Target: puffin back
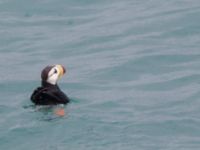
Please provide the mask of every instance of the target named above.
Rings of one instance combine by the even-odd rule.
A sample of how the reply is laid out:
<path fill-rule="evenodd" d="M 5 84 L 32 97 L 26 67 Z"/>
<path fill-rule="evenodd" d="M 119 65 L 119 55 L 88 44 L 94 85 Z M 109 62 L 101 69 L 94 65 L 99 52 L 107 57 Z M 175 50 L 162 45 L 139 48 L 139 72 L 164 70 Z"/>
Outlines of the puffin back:
<path fill-rule="evenodd" d="M 36 104 L 38 104 L 42 103 L 42 95 L 44 94 L 42 94 L 45 90 L 45 88 L 41 87 L 39 87 L 35 89 L 31 96 L 31 101 Z"/>
<path fill-rule="evenodd" d="M 38 87 L 38 88 L 34 90 L 33 94 L 31 96 L 31 101 L 37 105 L 49 105 L 62 104 L 66 104 L 70 101 L 68 97 L 58 88 L 41 87 Z"/>

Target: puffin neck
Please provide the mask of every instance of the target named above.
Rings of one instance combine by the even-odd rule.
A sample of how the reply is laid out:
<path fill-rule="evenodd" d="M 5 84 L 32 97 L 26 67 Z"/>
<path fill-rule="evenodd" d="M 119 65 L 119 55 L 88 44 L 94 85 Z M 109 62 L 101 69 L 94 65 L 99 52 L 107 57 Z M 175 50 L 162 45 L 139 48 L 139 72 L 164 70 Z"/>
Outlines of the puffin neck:
<path fill-rule="evenodd" d="M 49 83 L 45 81 L 42 81 L 41 83 L 42 87 L 52 87 L 56 88 L 54 87 L 58 88 L 58 85 L 57 84 L 55 85 Z"/>

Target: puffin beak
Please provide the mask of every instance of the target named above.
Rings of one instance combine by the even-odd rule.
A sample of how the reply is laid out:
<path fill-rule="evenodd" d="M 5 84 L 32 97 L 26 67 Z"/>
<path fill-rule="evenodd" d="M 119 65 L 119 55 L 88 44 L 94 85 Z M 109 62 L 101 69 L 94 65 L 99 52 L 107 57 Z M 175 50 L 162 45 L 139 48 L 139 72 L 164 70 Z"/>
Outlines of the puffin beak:
<path fill-rule="evenodd" d="M 63 76 L 64 75 L 66 71 L 64 67 L 61 65 L 56 65 L 57 69 L 58 67 L 59 73 L 59 78 Z"/>

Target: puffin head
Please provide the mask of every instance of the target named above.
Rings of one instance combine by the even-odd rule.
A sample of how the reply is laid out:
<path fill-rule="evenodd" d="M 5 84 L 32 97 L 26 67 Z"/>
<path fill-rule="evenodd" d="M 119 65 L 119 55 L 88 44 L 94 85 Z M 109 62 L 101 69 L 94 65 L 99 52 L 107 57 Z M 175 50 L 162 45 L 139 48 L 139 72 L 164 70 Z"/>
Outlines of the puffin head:
<path fill-rule="evenodd" d="M 47 66 L 42 70 L 41 75 L 42 80 L 44 83 L 44 81 L 50 84 L 55 85 L 57 84 L 58 79 L 62 77 L 65 73 L 66 72 L 64 67 L 61 65 L 50 65 L 52 66 Z"/>

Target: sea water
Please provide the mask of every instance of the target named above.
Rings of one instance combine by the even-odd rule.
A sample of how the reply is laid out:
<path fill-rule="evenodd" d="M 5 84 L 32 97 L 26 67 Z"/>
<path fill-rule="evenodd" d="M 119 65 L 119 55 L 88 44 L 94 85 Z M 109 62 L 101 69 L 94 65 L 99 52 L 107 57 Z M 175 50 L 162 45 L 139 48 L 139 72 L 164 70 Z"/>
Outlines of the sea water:
<path fill-rule="evenodd" d="M 0 87 L 0 150 L 192 150 L 200 148 L 200 0 L 91 0 L 0 0 Z M 59 117 L 54 114 L 54 107 L 37 108 L 31 103 L 30 96 L 35 88 L 40 85 L 40 74 L 45 65 L 60 64 L 66 66 L 67 72 L 59 82 L 59 87 L 71 98 L 71 103 L 65 107 L 65 117 Z"/>

